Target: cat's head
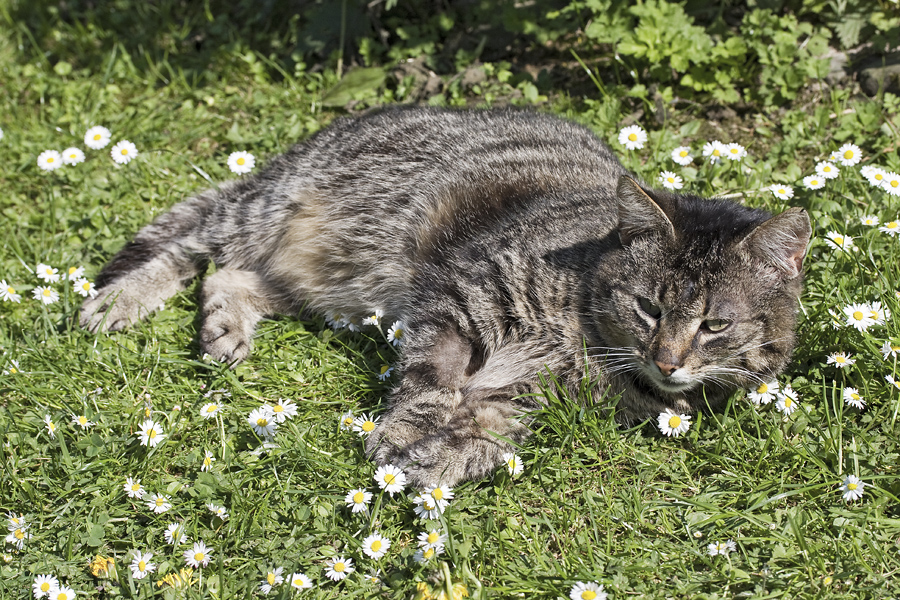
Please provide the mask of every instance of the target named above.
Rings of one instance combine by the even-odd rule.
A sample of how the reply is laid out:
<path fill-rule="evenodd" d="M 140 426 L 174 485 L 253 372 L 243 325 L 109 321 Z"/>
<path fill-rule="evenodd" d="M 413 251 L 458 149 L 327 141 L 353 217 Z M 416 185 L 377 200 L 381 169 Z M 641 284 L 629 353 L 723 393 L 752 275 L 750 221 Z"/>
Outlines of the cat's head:
<path fill-rule="evenodd" d="M 596 326 L 609 350 L 604 354 L 608 372 L 635 378 L 641 386 L 672 406 L 699 408 L 712 399 L 714 403 L 738 387 L 756 386 L 784 369 L 793 348 L 803 261 L 811 233 L 809 218 L 803 209 L 793 208 L 775 216 L 734 203 L 649 190 L 623 175 L 617 188 L 618 226 L 616 232 L 621 245 L 608 265 L 602 265 L 596 285 L 601 291 L 595 310 Z"/>

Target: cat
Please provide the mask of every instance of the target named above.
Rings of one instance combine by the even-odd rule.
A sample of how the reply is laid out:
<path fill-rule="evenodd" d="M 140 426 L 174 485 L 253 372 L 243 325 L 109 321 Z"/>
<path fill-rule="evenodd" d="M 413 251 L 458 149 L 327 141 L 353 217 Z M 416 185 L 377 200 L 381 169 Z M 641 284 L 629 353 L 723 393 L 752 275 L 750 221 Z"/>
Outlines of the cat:
<path fill-rule="evenodd" d="M 650 189 L 628 173 L 605 144 L 587 128 L 549 114 L 513 109 L 476 110 L 394 107 L 353 118 L 342 118 L 273 160 L 260 172 L 200 193 L 178 204 L 142 230 L 104 267 L 96 279 L 98 295 L 83 302 L 80 323 L 92 332 L 119 330 L 146 316 L 214 262 L 218 269 L 202 284 L 200 347 L 212 357 L 234 365 L 248 356 L 255 327 L 264 316 L 308 310 L 358 319 L 380 309 L 387 323 L 401 319 L 405 333 L 399 367 L 402 378 L 390 394 L 389 407 L 366 442 L 367 453 L 376 463 L 402 466 L 413 485 L 451 484 L 488 475 L 530 432 L 531 413 L 540 407 L 539 373 L 551 372 L 575 395 L 586 375 L 617 400 L 616 418 L 624 424 L 638 423 L 668 409 L 687 414 L 720 408 L 734 390 L 769 380 L 785 368 L 793 348 L 804 257 L 811 234 L 809 217 L 798 207 L 776 215 L 730 202 Z"/>

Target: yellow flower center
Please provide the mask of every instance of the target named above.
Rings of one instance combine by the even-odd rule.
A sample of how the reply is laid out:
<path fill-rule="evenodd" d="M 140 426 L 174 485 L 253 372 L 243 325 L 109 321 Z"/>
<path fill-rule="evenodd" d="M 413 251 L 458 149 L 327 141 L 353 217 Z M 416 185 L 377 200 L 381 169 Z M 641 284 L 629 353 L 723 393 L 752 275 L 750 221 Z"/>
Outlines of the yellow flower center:
<path fill-rule="evenodd" d="M 683 158 L 689 155 L 688 151 L 682 150 L 679 154 L 679 156 Z"/>
<path fill-rule="evenodd" d="M 858 486 L 856 483 L 848 483 L 848 490 L 856 490 Z"/>
<path fill-rule="evenodd" d="M 835 236 L 833 240 L 837 245 L 842 246 L 844 243 L 844 238 L 840 236 Z"/>
<path fill-rule="evenodd" d="M 397 339 L 402 338 L 404 334 L 402 329 L 396 329 L 394 333 L 394 338 Z"/>
<path fill-rule="evenodd" d="M 358 504 L 363 503 L 365 497 L 363 492 L 360 491 L 355 494 L 352 498 L 354 503 Z"/>
<path fill-rule="evenodd" d="M 361 429 L 365 432 L 369 432 L 373 431 L 375 427 L 375 423 L 371 420 L 367 420 L 362 424 Z"/>
<path fill-rule="evenodd" d="M 371 545 L 371 549 L 375 552 L 378 552 L 381 548 L 383 543 L 379 540 L 374 540 Z"/>
<path fill-rule="evenodd" d="M 47 159 L 47 163 L 53 163 L 55 159 L 52 157 L 48 157 Z"/>
<path fill-rule="evenodd" d="M 68 270 L 68 274 L 70 275 L 74 274 L 77 270 L 77 268 L 75 267 L 70 267 Z M 71 155 L 74 156 L 74 155 L 75 154 Z"/>
<path fill-rule="evenodd" d="M 677 428 L 682 424 L 682 419 L 677 415 L 672 415 L 668 421 L 668 426 L 673 429 Z"/>
<path fill-rule="evenodd" d="M 91 286 L 90 282 L 86 282 L 81 285 L 82 289 L 86 291 L 89 291 Z"/>
<path fill-rule="evenodd" d="M 152 439 L 156 437 L 157 433 L 156 433 L 155 429 L 150 429 L 148 432 L 148 438 Z"/>
<path fill-rule="evenodd" d="M 586 590 L 582 592 L 580 597 L 584 600 L 594 600 L 597 596 L 597 595 L 594 591 L 590 590 Z"/>
<path fill-rule="evenodd" d="M 675 181 L 673 177 L 668 177 L 667 180 L 670 183 L 674 183 L 674 181 Z"/>
<path fill-rule="evenodd" d="M 7 288 L 7 292 L 10 294 L 15 294 L 15 289 L 11 286 Z"/>
<path fill-rule="evenodd" d="M 93 138 L 95 141 L 99 141 L 102 137 L 101 134 L 97 133 L 99 134 L 95 134 Z"/>
<path fill-rule="evenodd" d="M 729 151 L 733 154 L 738 154 L 739 152 L 739 150 L 735 148 L 733 148 Z"/>
<path fill-rule="evenodd" d="M 435 548 L 429 548 L 423 552 L 423 557 L 427 559 L 429 559 L 434 556 L 435 552 Z"/>
<path fill-rule="evenodd" d="M 213 457 L 205 457 L 203 461 L 203 465 L 206 466 L 211 466 L 212 458 Z"/>
<path fill-rule="evenodd" d="M 65 593 L 65 592 L 61 592 L 56 596 L 56 600 L 68 600 L 68 594 Z"/>
<path fill-rule="evenodd" d="M 25 539 L 24 538 L 24 532 L 20 529 L 16 529 L 14 533 L 14 537 L 19 540 Z"/>
<path fill-rule="evenodd" d="M 382 375 L 386 373 L 389 368 L 390 368 L 389 365 L 383 365 L 380 370 L 380 372 Z"/>
<path fill-rule="evenodd" d="M 443 496 L 443 492 L 441 488 L 435 488 L 431 493 L 432 497 L 436 500 L 441 500 Z"/>
<path fill-rule="evenodd" d="M 395 475 L 389 473 L 384 476 L 383 480 L 386 484 L 391 485 L 395 482 L 396 479 Z"/>
<path fill-rule="evenodd" d="M 767 384 L 763 383 L 758 387 L 756 391 L 760 394 L 763 394 L 768 392 L 768 388 Z"/>
<path fill-rule="evenodd" d="M 42 291 L 42 295 L 46 297 L 50 297 L 52 293 L 52 291 L 48 288 L 47 288 Z"/>
<path fill-rule="evenodd" d="M 273 411 L 275 413 L 279 413 L 283 412 L 284 409 L 282 405 L 279 404 L 274 406 Z"/>
<path fill-rule="evenodd" d="M 157 507 L 161 506 L 165 503 L 165 499 L 161 497 L 157 497 L 155 500 L 155 503 Z"/>
<path fill-rule="evenodd" d="M 784 399 L 784 405 L 787 409 L 788 408 L 792 406 L 792 400 L 791 398 L 786 396 Z"/>
<path fill-rule="evenodd" d="M 128 149 L 126 148 L 122 148 L 120 151 L 121 155 L 125 156 L 126 155 L 128 154 Z"/>
<path fill-rule="evenodd" d="M 334 564 L 333 569 L 334 571 L 339 573 L 344 571 L 345 569 L 345 563 L 341 562 L 338 562 Z"/>
<path fill-rule="evenodd" d="M 218 408 L 216 404 L 212 404 L 207 408 L 207 412 L 210 413 L 215 412 L 217 409 Z"/>
<path fill-rule="evenodd" d="M 344 424 L 350 426 L 348 425 L 352 425 L 353 421 L 353 420 L 352 416 L 349 416 L 343 420 Z"/>
<path fill-rule="evenodd" d="M 143 571 L 146 569 L 146 565 L 145 561 L 142 560 L 138 562 L 138 570 Z"/>
<path fill-rule="evenodd" d="M 266 427 L 268 424 L 268 420 L 264 418 L 259 418 L 257 421 L 257 425 L 261 427 Z"/>
<path fill-rule="evenodd" d="M 515 458 L 512 458 L 507 461 L 508 466 L 510 469 L 514 469 L 516 467 L 516 463 Z"/>
<path fill-rule="evenodd" d="M 293 585 L 299 587 L 301 587 L 302 586 L 304 582 L 303 579 L 299 578 L 297 578 L 293 580 Z"/>
<path fill-rule="evenodd" d="M 87 419 L 85 416 L 82 416 L 78 417 L 79 424 L 84 425 L 86 424 L 88 420 Z"/>
<path fill-rule="evenodd" d="M 194 554 L 194 559 L 196 562 L 200 562 L 204 560 L 205 556 L 206 555 L 202 552 L 198 552 Z"/>
<path fill-rule="evenodd" d="M 898 227 L 898 223 L 897 221 L 893 221 L 886 224 L 885 227 L 889 229 L 894 229 Z"/>
<path fill-rule="evenodd" d="M 43 582 L 39 587 L 40 591 L 44 593 L 45 593 L 49 592 L 50 586 L 51 585 L 47 582 Z"/>
<path fill-rule="evenodd" d="M 433 544 L 437 542 L 438 541 L 440 537 L 438 533 L 436 532 L 432 532 L 428 534 L 427 540 L 429 544 Z"/>
<path fill-rule="evenodd" d="M 271 572 L 270 571 L 267 575 L 267 581 L 269 585 L 274 585 L 275 583 L 275 574 Z"/>
<path fill-rule="evenodd" d="M 830 172 L 831 172 L 831 167 L 827 165 L 823 167 L 823 171 L 827 173 Z"/>
<path fill-rule="evenodd" d="M 240 166 L 242 166 L 244 165 L 246 161 L 245 158 L 241 157 L 236 160 L 236 164 Z"/>
<path fill-rule="evenodd" d="M 145 411 L 145 416 L 148 417 L 150 416 L 151 412 L 150 408 L 148 407 L 149 408 L 145 408 L 144 413 Z"/>
<path fill-rule="evenodd" d="M 835 358 L 835 362 L 840 363 L 844 363 L 846 362 L 846 358 L 843 356 L 836 356 Z"/>
<path fill-rule="evenodd" d="M 889 183 L 890 186 L 895 188 L 899 186 L 900 186 L 900 180 L 894 179 L 895 180 L 891 180 Z"/>
<path fill-rule="evenodd" d="M 51 422 L 49 422 L 48 425 L 48 429 L 51 431 L 55 431 L 55 424 Z"/>
<path fill-rule="evenodd" d="M 630 133 L 628 136 L 628 140 L 632 142 L 634 142 L 638 139 L 636 134 L 634 133 Z"/>
<path fill-rule="evenodd" d="M 852 315 L 855 320 L 861 320 L 864 318 L 864 314 L 860 311 L 854 311 Z"/>
<path fill-rule="evenodd" d="M 855 393 L 851 393 L 850 395 L 853 400 L 860 400 L 861 398 L 861 396 L 859 394 Z"/>
<path fill-rule="evenodd" d="M 133 491 L 139 491 L 141 488 L 140 484 L 134 483 L 136 484 L 132 484 L 131 489 Z"/>
<path fill-rule="evenodd" d="M 844 152 L 843 156 L 845 159 L 849 159 L 853 158 L 854 154 L 852 150 L 848 150 Z"/>
<path fill-rule="evenodd" d="M 717 157 L 721 155 L 720 150 L 718 149 L 714 149 L 711 154 L 713 155 L 711 156 L 715 156 Z"/>

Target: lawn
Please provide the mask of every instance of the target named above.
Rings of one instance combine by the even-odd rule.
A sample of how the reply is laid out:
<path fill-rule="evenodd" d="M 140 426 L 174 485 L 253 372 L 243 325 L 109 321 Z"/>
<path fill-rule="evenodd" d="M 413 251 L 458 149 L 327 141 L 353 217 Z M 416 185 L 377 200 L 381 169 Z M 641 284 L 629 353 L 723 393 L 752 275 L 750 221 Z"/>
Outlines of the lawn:
<path fill-rule="evenodd" d="M 247 11 L 225 20 L 216 4 L 121 2 L 121 12 L 61 14 L 58 6 L 13 4 L 0 10 L 0 130 L 0 280 L 0 507 L 10 524 L 0 558 L 0 598 L 27 598 L 38 575 L 54 576 L 58 593 L 97 598 L 384 598 L 439 597 L 441 590 L 475 598 L 568 598 L 577 582 L 601 584 L 610 598 L 847 598 L 900 596 L 900 319 L 900 196 L 888 182 L 900 179 L 898 96 L 887 93 L 869 99 L 846 86 L 825 86 L 813 69 L 796 89 L 753 101 L 701 96 L 687 102 L 617 79 L 609 62 L 591 59 L 580 38 L 553 37 L 568 50 L 553 63 L 568 70 L 560 80 L 510 62 L 460 50 L 424 66 L 443 82 L 437 92 L 425 93 L 430 77 L 413 74 L 414 56 L 439 56 L 431 41 L 455 27 L 437 17 L 405 32 L 404 43 L 379 49 L 377 36 L 335 29 L 334 35 L 360 35 L 355 53 L 318 55 L 308 48 L 289 51 L 285 24 L 304 32 L 304 21 L 264 22 Z M 584 123 L 606 140 L 631 170 L 648 182 L 774 210 L 802 205 L 814 220 L 798 345 L 792 364 L 777 382 L 781 395 L 739 391 L 722 414 L 696 415 L 682 436 L 664 436 L 654 420 L 628 430 L 617 425 L 588 381 L 579 399 L 556 395 L 551 378 L 534 437 L 517 452 L 521 473 L 501 466 L 491 479 L 458 485 L 443 512 L 420 517 L 413 488 L 392 495 L 378 488 L 363 450 L 364 434 L 344 425 L 346 416 L 377 418 L 399 373 L 379 377 L 398 357 L 385 323 L 355 331 L 287 316 L 262 322 L 251 358 L 233 370 L 199 354 L 196 283 L 128 332 L 93 335 L 76 325 L 83 287 L 137 230 L 176 202 L 235 175 L 227 164 L 233 152 L 250 152 L 259 166 L 341 115 L 394 101 L 454 106 L 529 105 Z M 271 440 L 256 432 L 247 418 L 264 404 L 287 408 Z M 93 149 L 84 134 L 96 125 L 111 132 L 107 145 Z M 631 150 L 619 131 L 636 124 L 648 139 Z M 735 160 L 704 155 L 713 142 L 733 145 Z M 113 160 L 110 150 L 124 140 L 133 144 L 128 162 Z M 389 542 L 383 555 L 370 546 L 376 533 Z M 208 36 L 203 44 L 191 41 L 198 28 Z M 313 6 L 323 20 L 329 3 Z M 429 531 L 442 539 L 427 547 Z"/>

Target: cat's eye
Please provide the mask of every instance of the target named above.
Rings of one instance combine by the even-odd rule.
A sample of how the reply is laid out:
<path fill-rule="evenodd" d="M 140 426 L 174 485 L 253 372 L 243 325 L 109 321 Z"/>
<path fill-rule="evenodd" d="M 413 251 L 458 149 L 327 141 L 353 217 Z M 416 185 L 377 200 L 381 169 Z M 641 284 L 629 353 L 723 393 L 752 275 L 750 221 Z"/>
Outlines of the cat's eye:
<path fill-rule="evenodd" d="M 660 307 L 654 304 L 647 298 L 640 297 L 638 300 L 641 309 L 648 315 L 655 319 L 659 318 L 662 312 Z"/>
<path fill-rule="evenodd" d="M 715 333 L 720 332 L 726 329 L 731 323 L 730 321 L 722 319 L 707 319 L 702 324 L 703 328 L 711 332 Z"/>

